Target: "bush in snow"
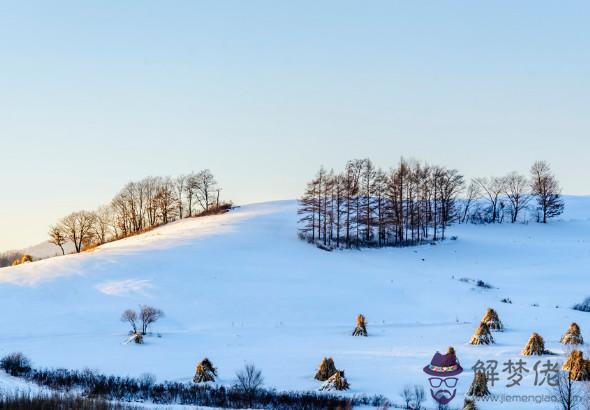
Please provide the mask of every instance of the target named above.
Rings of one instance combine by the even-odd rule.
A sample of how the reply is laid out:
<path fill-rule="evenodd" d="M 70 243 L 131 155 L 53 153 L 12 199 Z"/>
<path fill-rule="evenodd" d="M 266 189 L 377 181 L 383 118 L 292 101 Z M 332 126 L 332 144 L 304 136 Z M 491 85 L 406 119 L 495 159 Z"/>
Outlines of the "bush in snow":
<path fill-rule="evenodd" d="M 493 287 L 493 286 L 481 280 L 477 280 L 476 285 L 478 287 L 480 287 L 486 289 L 492 289 Z"/>
<path fill-rule="evenodd" d="M 0 368 L 5 371 L 12 376 L 22 376 L 28 374 L 31 370 L 31 364 L 29 359 L 21 353 L 17 352 L 16 353 L 12 353 L 4 357 L 0 361 Z"/>
<path fill-rule="evenodd" d="M 338 370 L 327 380 L 326 380 L 320 388 L 321 391 L 332 391 L 334 390 L 339 391 L 348 390 L 350 386 L 345 377 L 344 376 L 344 371 Z"/>
<path fill-rule="evenodd" d="M 368 336 L 366 328 L 365 319 L 365 317 L 361 314 L 360 313 L 357 317 L 356 322 L 356 326 L 352 334 L 354 336 Z"/>
<path fill-rule="evenodd" d="M 562 337 L 560 341 L 564 344 L 575 344 L 573 345 L 584 344 L 580 329 L 576 322 L 571 323 L 566 332 Z"/>
<path fill-rule="evenodd" d="M 550 354 L 550 352 L 545 349 L 544 340 L 537 332 L 533 332 L 522 352 L 523 355 L 528 356 L 533 355 L 537 355 Z"/>
<path fill-rule="evenodd" d="M 490 308 L 488 308 L 482 319 L 482 322 L 486 324 L 490 330 L 495 331 L 502 331 L 503 329 L 503 325 L 499 318 L 498 314 L 497 313 L 494 309 Z"/>
<path fill-rule="evenodd" d="M 337 372 L 334 362 L 333 358 L 328 358 L 324 357 L 315 375 L 315 379 L 319 381 L 324 381 L 328 380 L 331 376 Z"/>
<path fill-rule="evenodd" d="M 574 311 L 575 310 L 586 312 L 590 312 L 590 297 L 588 297 L 581 303 L 575 304 L 573 307 Z"/>
<path fill-rule="evenodd" d="M 502 303 L 512 304 L 512 302 L 510 298 L 504 298 L 502 299 L 501 300 Z"/>
<path fill-rule="evenodd" d="M 481 397 L 485 396 L 490 395 L 487 385 L 487 378 L 484 372 L 477 371 L 474 376 L 472 383 L 468 391 L 467 395 L 473 397 Z"/>
<path fill-rule="evenodd" d="M 211 382 L 215 381 L 215 377 L 217 376 L 217 370 L 211 363 L 208 358 L 204 358 L 202 361 L 197 364 L 196 369 L 195 375 L 192 382 L 196 383 Z"/>
<path fill-rule="evenodd" d="M 495 343 L 487 324 L 482 321 L 479 326 L 470 340 L 469 343 L 473 345 L 486 345 Z"/>

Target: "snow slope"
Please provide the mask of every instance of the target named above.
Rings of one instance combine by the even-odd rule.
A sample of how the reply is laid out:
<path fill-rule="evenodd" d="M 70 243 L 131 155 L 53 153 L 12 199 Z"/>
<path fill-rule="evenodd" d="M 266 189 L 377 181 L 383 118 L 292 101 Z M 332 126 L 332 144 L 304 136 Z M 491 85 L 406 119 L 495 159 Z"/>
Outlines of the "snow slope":
<path fill-rule="evenodd" d="M 109 374 L 128 375 L 153 374 L 159 379 L 190 381 L 197 361 L 207 355 L 219 369 L 221 383 L 232 383 L 235 371 L 250 361 L 262 369 L 267 385 L 281 389 L 318 389 L 313 372 L 323 356 L 333 356 L 337 367 L 346 370 L 352 393 L 381 393 L 400 403 L 399 392 L 405 384 L 428 384 L 422 369 L 436 351 L 453 345 L 466 372 L 460 376 L 458 395 L 453 404 L 459 406 L 472 378 L 470 367 L 478 360 L 517 360 L 532 330 L 544 335 L 548 349 L 563 354 L 559 339 L 571 321 L 577 321 L 589 341 L 590 315 L 568 309 L 589 295 L 588 270 L 590 259 L 590 197 L 569 198 L 567 214 L 546 226 L 537 223 L 487 226 L 463 225 L 454 227 L 448 232 L 459 240 L 412 248 L 325 252 L 296 239 L 296 202 L 288 201 L 249 205 L 223 215 L 178 221 L 140 236 L 114 242 L 80 255 L 69 255 L 0 270 L 0 308 L 3 312 L 0 355 L 21 350 L 39 367 L 93 368 Z M 123 310 L 144 303 L 162 308 L 167 316 L 153 328 L 162 337 L 148 337 L 144 346 L 123 345 L 128 329 L 118 318 Z M 494 335 L 498 344 L 484 348 L 466 344 L 488 305 L 497 309 L 508 330 Z M 547 388 L 533 386 L 535 359 L 528 359 L 530 371 L 520 387 L 506 388 L 506 375 L 491 389 L 494 393 L 546 394 Z M 369 338 L 350 336 L 357 313 L 367 316 Z M 493 285 L 494 289 L 481 289 L 458 278 L 480 279 Z M 481 408 L 533 408 L 522 404 L 485 405 Z M 546 402 L 534 408 L 554 408 Z M 499 302 L 508 296 L 514 304 Z"/>

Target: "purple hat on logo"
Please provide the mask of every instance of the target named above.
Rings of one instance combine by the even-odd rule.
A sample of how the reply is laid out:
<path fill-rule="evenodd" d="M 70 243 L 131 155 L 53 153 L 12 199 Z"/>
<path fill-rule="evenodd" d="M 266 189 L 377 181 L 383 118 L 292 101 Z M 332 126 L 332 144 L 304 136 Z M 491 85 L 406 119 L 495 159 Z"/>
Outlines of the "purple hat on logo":
<path fill-rule="evenodd" d="M 424 372 L 432 376 L 441 377 L 448 377 L 457 375 L 461 373 L 463 369 L 457 360 L 456 356 L 453 350 L 443 355 L 438 352 L 435 353 L 431 361 L 430 365 L 425 366 L 423 369 Z"/>

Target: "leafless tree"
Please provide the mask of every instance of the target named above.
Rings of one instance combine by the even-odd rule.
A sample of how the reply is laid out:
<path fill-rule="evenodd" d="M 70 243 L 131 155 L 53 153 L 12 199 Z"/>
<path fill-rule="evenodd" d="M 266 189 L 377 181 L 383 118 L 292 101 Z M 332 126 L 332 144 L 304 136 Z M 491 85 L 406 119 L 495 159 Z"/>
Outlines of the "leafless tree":
<path fill-rule="evenodd" d="M 248 398 L 250 406 L 254 396 L 263 385 L 264 383 L 264 379 L 261 371 L 256 368 L 253 364 L 247 364 L 244 368 L 236 373 L 236 386 L 246 394 Z"/>
<path fill-rule="evenodd" d="M 199 179 L 197 175 L 193 172 L 187 175 L 185 186 L 185 192 L 188 204 L 187 203 L 188 212 L 188 216 L 191 217 L 193 212 L 193 201 L 196 195 L 198 189 L 199 183 Z"/>
<path fill-rule="evenodd" d="M 463 215 L 461 221 L 463 223 L 465 222 L 469 214 L 471 208 L 476 200 L 481 195 L 480 189 L 478 184 L 472 181 L 469 185 L 466 192 L 464 204 L 464 210 Z"/>
<path fill-rule="evenodd" d="M 205 211 L 209 210 L 209 206 L 212 204 L 211 200 L 214 196 L 217 189 L 217 183 L 214 178 L 213 174 L 207 168 L 197 174 L 197 181 L 196 198 L 200 205 L 203 210 Z"/>
<path fill-rule="evenodd" d="M 122 313 L 121 317 L 121 321 L 130 324 L 132 328 L 133 333 L 137 333 L 137 323 L 138 317 L 137 313 L 133 310 L 131 309 L 127 309 Z"/>
<path fill-rule="evenodd" d="M 93 213 L 86 211 L 78 211 L 70 214 L 62 219 L 59 224 L 59 228 L 67 239 L 73 243 L 77 253 L 81 252 L 83 246 L 91 243 L 93 238 L 94 238 L 93 227 L 95 220 L 95 216 Z"/>
<path fill-rule="evenodd" d="M 574 410 L 579 408 L 583 402 L 582 397 L 582 391 L 580 385 L 570 377 L 569 372 L 560 371 L 557 376 L 555 385 L 553 389 L 554 396 L 557 398 L 559 409 L 564 410 Z"/>
<path fill-rule="evenodd" d="M 164 316 L 164 312 L 162 310 L 146 305 L 140 305 L 140 315 L 139 315 L 142 325 L 142 334 L 145 335 L 149 326 L 157 321 Z"/>
<path fill-rule="evenodd" d="M 524 175 L 519 174 L 515 172 L 512 172 L 504 177 L 504 186 L 505 194 L 510 203 L 511 219 L 512 224 L 516 222 L 519 214 L 523 209 L 525 209 L 530 199 L 528 193 L 529 183 Z"/>
<path fill-rule="evenodd" d="M 156 212 L 157 219 L 164 224 L 170 222 L 174 215 L 177 203 L 174 193 L 174 187 L 171 179 L 167 177 L 162 180 L 157 190 L 153 201 Z"/>
<path fill-rule="evenodd" d="M 504 190 L 504 179 L 497 177 L 490 178 L 477 178 L 472 181 L 478 185 L 485 195 L 489 201 L 492 215 L 490 222 L 493 223 L 497 222 L 499 215 L 498 211 L 499 197 L 503 194 Z"/>
<path fill-rule="evenodd" d="M 112 225 L 112 210 L 110 206 L 105 205 L 100 207 L 94 212 L 94 223 L 92 228 L 94 235 L 100 244 L 104 243 L 108 240 L 110 236 L 110 232 Z"/>
<path fill-rule="evenodd" d="M 564 209 L 564 204 L 561 198 L 561 191 L 558 180 L 552 172 L 549 163 L 545 161 L 536 161 L 531 168 L 531 188 L 532 194 L 536 197 L 538 208 L 542 215 L 539 221 L 546 223 L 548 218 L 554 217 L 560 215 Z"/>
<path fill-rule="evenodd" d="M 176 197 L 177 207 L 177 212 L 180 219 L 184 217 L 183 210 L 184 212 L 183 201 L 183 195 L 185 192 L 187 176 L 183 174 L 178 176 L 174 180 L 174 185 Z"/>
<path fill-rule="evenodd" d="M 50 227 L 49 232 L 50 240 L 49 242 L 57 246 L 61 249 L 62 253 L 62 255 L 65 255 L 65 251 L 63 246 L 67 241 L 66 237 L 59 225 L 54 225 Z"/>

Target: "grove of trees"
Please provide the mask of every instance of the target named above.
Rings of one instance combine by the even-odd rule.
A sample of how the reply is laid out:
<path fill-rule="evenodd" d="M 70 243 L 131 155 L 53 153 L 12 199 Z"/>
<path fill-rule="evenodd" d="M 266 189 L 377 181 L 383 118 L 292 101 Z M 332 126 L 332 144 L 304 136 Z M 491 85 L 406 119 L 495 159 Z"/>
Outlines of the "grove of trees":
<path fill-rule="evenodd" d="M 299 232 L 300 238 L 327 248 L 381 246 L 409 246 L 432 240 L 443 240 L 448 226 L 455 222 L 492 223 L 527 221 L 531 216 L 539 222 L 546 223 L 548 219 L 563 213 L 564 205 L 560 191 L 559 183 L 547 162 L 538 160 L 531 168 L 529 178 L 514 171 L 502 177 L 473 178 L 466 187 L 464 176 L 454 169 L 401 159 L 397 166 L 386 172 L 374 165 L 370 159 L 356 159 L 348 162 L 342 172 L 328 171 L 322 167 L 309 183 L 299 203 L 300 227 Z"/>
<path fill-rule="evenodd" d="M 206 169 L 199 172 L 175 177 L 148 177 L 136 182 L 128 182 L 109 204 L 104 205 L 93 211 L 82 210 L 74 212 L 64 217 L 49 229 L 50 242 L 59 247 L 65 255 L 64 244 L 73 243 L 76 252 L 110 241 L 136 234 L 178 219 L 217 212 L 228 208 L 229 204 L 220 202 L 220 188 L 211 172 Z"/>

